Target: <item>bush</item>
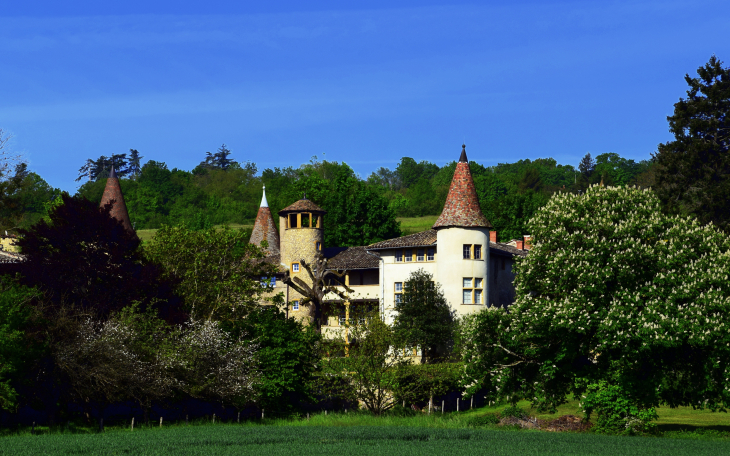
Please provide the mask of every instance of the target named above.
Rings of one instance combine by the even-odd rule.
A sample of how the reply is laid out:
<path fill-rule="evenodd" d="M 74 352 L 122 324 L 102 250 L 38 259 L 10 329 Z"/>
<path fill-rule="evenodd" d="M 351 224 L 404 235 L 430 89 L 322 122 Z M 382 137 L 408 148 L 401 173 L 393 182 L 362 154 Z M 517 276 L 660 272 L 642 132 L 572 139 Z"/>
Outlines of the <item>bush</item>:
<path fill-rule="evenodd" d="M 523 420 L 529 417 L 527 413 L 521 408 L 514 405 L 510 405 L 501 412 L 501 418 L 513 417 L 514 418 Z"/>
<path fill-rule="evenodd" d="M 467 425 L 471 427 L 480 427 L 484 426 L 497 425 L 502 417 L 499 413 L 491 413 L 489 414 L 472 417 L 467 421 Z"/>
<path fill-rule="evenodd" d="M 588 420 L 594 411 L 597 415 L 595 431 L 600 433 L 621 434 L 633 435 L 638 434 L 650 434 L 656 432 L 656 423 L 652 422 L 658 418 L 656 410 L 652 407 L 643 408 L 636 406 L 634 402 L 629 399 L 621 387 L 602 382 L 598 384 L 593 384 L 588 387 L 588 393 L 581 405 Z"/>

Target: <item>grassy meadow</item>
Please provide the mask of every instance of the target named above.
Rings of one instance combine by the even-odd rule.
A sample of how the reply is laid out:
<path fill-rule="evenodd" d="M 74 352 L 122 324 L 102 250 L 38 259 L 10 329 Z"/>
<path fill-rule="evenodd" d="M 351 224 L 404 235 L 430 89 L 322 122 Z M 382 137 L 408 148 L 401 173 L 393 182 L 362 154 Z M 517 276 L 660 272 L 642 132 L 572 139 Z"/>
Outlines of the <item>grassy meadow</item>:
<path fill-rule="evenodd" d="M 144 242 L 149 241 L 154 238 L 154 236 L 158 229 L 141 229 L 136 231 L 136 235 L 137 234 L 140 240 Z M 228 227 L 235 229 L 252 229 L 254 225 L 234 224 L 229 224 Z M 215 228 L 220 228 L 224 225 L 216 225 Z"/>
<path fill-rule="evenodd" d="M 0 455 L 57 454 L 93 455 L 100 454 L 178 455 L 227 454 L 307 455 L 312 454 L 351 455 L 473 454 L 604 455 L 707 455 L 730 454 L 730 418 L 727 414 L 693 410 L 689 408 L 659 409 L 659 424 L 664 437 L 625 437 L 569 432 L 559 433 L 491 427 L 473 428 L 470 423 L 474 417 L 501 410 L 505 406 L 480 408 L 459 413 L 437 413 L 403 417 L 393 416 L 375 417 L 366 412 L 314 414 L 310 418 L 268 419 L 263 422 L 225 423 L 204 420 L 189 424 L 165 423 L 161 429 L 157 423 L 147 426 L 138 424 L 133 432 L 126 426 L 112 426 L 100 435 L 94 427 L 74 426 L 55 429 L 36 428 L 37 435 L 31 435 L 28 428 L 0 437 Z M 580 415 L 575 401 L 561 407 L 555 415 L 536 415 L 540 418 L 551 418 L 566 414 Z M 519 403 L 525 410 L 529 410 L 528 403 Z"/>
<path fill-rule="evenodd" d="M 410 217 L 401 217 L 396 219 L 401 225 L 401 229 L 404 235 L 407 235 L 427 230 L 431 228 L 439 216 L 433 215 L 434 216 Z"/>

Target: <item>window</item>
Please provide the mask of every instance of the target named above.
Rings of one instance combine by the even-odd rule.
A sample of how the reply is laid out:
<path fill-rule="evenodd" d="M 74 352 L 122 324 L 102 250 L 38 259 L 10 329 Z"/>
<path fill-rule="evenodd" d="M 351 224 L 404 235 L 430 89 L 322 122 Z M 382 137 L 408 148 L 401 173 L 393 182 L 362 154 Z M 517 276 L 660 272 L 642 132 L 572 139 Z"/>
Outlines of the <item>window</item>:
<path fill-rule="evenodd" d="M 464 244 L 463 247 L 463 259 L 482 259 L 482 245 L 478 245 Z"/>
<path fill-rule="evenodd" d="M 398 262 L 403 262 L 403 251 L 399 251 L 401 250 L 397 251 L 396 250 L 395 261 Z"/>
<path fill-rule="evenodd" d="M 434 261 L 435 249 L 433 248 L 429 248 L 427 252 L 427 261 Z"/>
<path fill-rule="evenodd" d="M 300 264 L 297 262 L 293 263 L 291 269 L 293 273 L 298 273 L 300 270 Z"/>
<path fill-rule="evenodd" d="M 271 277 L 270 281 L 270 285 L 271 287 L 275 287 L 276 285 L 276 277 Z"/>
<path fill-rule="evenodd" d="M 412 262 L 413 258 L 413 253 L 411 249 L 405 251 L 405 261 L 408 262 Z"/>
<path fill-rule="evenodd" d="M 424 261 L 424 249 L 418 249 L 417 252 L 417 261 L 420 262 Z"/>
<path fill-rule="evenodd" d="M 463 278 L 463 304 L 483 304 L 483 278 L 473 278 L 469 277 L 467 278 Z"/>
<path fill-rule="evenodd" d="M 316 241 L 315 244 L 316 251 L 322 251 L 322 243 L 320 241 Z"/>
<path fill-rule="evenodd" d="M 267 286 L 275 287 L 276 285 L 276 278 L 274 277 L 269 278 L 261 276 L 261 287 L 269 287 Z"/>
<path fill-rule="evenodd" d="M 296 300 L 292 302 L 292 310 L 294 311 L 298 311 L 299 309 L 299 307 L 300 301 Z"/>
<path fill-rule="evenodd" d="M 402 301 L 403 283 L 401 282 L 395 282 L 394 286 L 395 292 L 395 303 L 401 303 Z"/>

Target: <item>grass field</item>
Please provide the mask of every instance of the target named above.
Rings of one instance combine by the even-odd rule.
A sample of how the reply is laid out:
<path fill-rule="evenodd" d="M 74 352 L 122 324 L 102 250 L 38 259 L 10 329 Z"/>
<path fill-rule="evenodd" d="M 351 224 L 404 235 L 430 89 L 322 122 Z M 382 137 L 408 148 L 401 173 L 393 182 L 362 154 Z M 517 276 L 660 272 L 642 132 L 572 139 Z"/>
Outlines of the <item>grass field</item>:
<path fill-rule="evenodd" d="M 312 415 L 311 419 L 284 419 L 266 420 L 265 424 L 250 422 L 243 424 L 165 424 L 164 428 L 139 426 L 132 432 L 126 427 L 109 427 L 105 433 L 99 435 L 93 427 L 64 430 L 48 433 L 48 429 L 38 428 L 40 435 L 30 435 L 27 429 L 18 434 L 0 438 L 0 455 L 47 454 L 93 455 L 97 454 L 184 455 L 268 454 L 383 455 L 440 454 L 476 455 L 487 454 L 522 455 L 711 455 L 730 454 L 730 418 L 727 414 L 693 410 L 688 408 L 660 409 L 660 425 L 666 437 L 622 437 L 591 434 L 561 433 L 493 428 L 479 429 L 469 428 L 469 422 L 474 416 L 501 410 L 502 406 L 482 408 L 466 412 L 400 417 L 374 417 L 367 413 L 336 413 Z M 577 402 L 572 402 L 561 407 L 555 415 L 537 415 L 544 418 L 577 413 Z M 528 403 L 521 403 L 522 407 L 529 411 Z M 686 432 L 699 430 L 709 432 Z"/>
<path fill-rule="evenodd" d="M 141 230 L 136 230 L 136 232 L 141 241 L 145 242 L 153 239 L 157 229 L 139 229 Z M 253 228 L 253 225 L 231 224 L 228 226 L 234 229 L 244 229 L 248 228 L 249 229 Z M 215 227 L 221 227 L 220 225 Z"/>
<path fill-rule="evenodd" d="M 725 441 L 635 437 L 631 438 L 588 434 L 564 433 L 548 433 L 533 431 L 505 431 L 485 429 L 443 429 L 422 427 L 384 426 L 295 426 L 239 425 L 222 424 L 198 426 L 178 426 L 167 429 L 122 430 L 106 432 L 102 434 L 66 434 L 8 437 L 0 439 L 0 454 L 25 455 L 50 455 L 63 454 L 86 455 L 226 455 L 230 454 L 283 455 L 414 455 L 418 454 L 491 455 L 703 455 L 720 455 L 730 453 L 730 443 Z"/>
<path fill-rule="evenodd" d="M 401 229 L 404 235 L 412 234 L 430 229 L 433 225 L 438 217 L 439 216 L 435 216 L 412 217 L 401 217 L 396 219 L 401 223 Z"/>

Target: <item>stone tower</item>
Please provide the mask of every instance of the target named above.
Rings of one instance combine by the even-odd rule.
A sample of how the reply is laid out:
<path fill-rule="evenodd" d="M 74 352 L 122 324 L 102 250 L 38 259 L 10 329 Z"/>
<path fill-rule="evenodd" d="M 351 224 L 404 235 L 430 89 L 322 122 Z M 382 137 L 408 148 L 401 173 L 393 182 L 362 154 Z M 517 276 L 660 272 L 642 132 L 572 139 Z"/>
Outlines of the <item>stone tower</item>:
<path fill-rule="evenodd" d="M 128 231 L 133 232 L 128 213 L 121 189 L 119 180 L 112 164 L 111 172 L 109 176 L 101 199 L 100 208 L 111 202 L 112 204 L 110 215 L 114 218 L 122 222 L 123 225 Z"/>
<path fill-rule="evenodd" d="M 446 297 L 453 308 L 463 314 L 480 310 L 480 305 L 486 305 L 489 294 L 487 287 L 487 267 L 489 263 L 489 230 L 492 226 L 481 211 L 464 145 L 462 145 L 461 155 L 455 171 L 443 211 L 433 226 L 437 233 L 437 240 L 439 260 L 437 267 L 438 281 L 443 285 Z M 479 302 L 473 302 L 478 298 Z"/>
<path fill-rule="evenodd" d="M 308 273 L 304 269 L 301 264 L 302 259 L 309 263 L 313 261 L 317 253 L 323 250 L 323 217 L 326 212 L 321 208 L 305 197 L 280 211 L 279 212 L 280 245 L 281 265 L 290 272 L 291 277 L 298 277 L 311 285 Z M 291 288 L 288 299 L 290 304 L 297 300 L 301 301 L 302 296 Z M 300 307 L 301 313 L 296 315 L 309 316 L 309 312 Z"/>
<path fill-rule="evenodd" d="M 279 234 L 276 228 L 273 217 L 269 208 L 267 200 L 264 185 L 262 200 L 252 232 L 250 240 L 250 243 L 261 246 L 262 241 L 267 241 L 268 246 L 265 251 L 268 256 L 280 255 L 280 241 Z"/>

